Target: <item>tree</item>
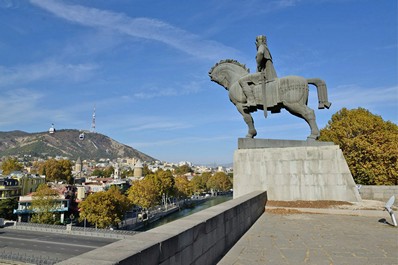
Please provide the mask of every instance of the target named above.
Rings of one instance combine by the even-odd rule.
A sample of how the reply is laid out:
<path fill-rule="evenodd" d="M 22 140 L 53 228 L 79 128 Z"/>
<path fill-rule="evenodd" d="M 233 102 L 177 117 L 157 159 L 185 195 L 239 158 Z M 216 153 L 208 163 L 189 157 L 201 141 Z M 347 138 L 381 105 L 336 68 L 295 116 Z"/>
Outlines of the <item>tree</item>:
<path fill-rule="evenodd" d="M 199 192 L 199 193 L 207 191 L 207 182 L 212 175 L 210 172 L 204 172 L 200 175 L 195 175 L 191 181 L 193 190 L 195 192 Z"/>
<path fill-rule="evenodd" d="M 181 165 L 183 166 L 176 167 L 174 171 L 175 174 L 178 175 L 183 175 L 187 173 L 192 172 L 192 169 L 187 165 Z"/>
<path fill-rule="evenodd" d="M 2 162 L 1 166 L 2 172 L 3 170 L 3 175 L 7 175 L 14 171 L 18 171 L 24 168 L 23 167 L 18 161 L 17 158 L 8 157 Z"/>
<path fill-rule="evenodd" d="M 104 177 L 104 171 L 100 169 L 96 168 L 97 169 L 94 169 L 91 175 L 91 176 Z"/>
<path fill-rule="evenodd" d="M 113 166 L 109 166 L 107 167 L 103 170 L 104 174 L 104 177 L 107 178 L 111 177 L 111 176 L 114 172 L 114 168 Z"/>
<path fill-rule="evenodd" d="M 121 177 L 122 179 L 125 178 L 134 176 L 134 174 L 133 170 L 129 168 L 130 169 L 124 170 L 121 172 Z"/>
<path fill-rule="evenodd" d="M 175 185 L 176 195 L 179 196 L 184 197 L 188 197 L 192 195 L 193 193 L 192 189 L 192 185 L 191 183 L 186 176 L 177 176 L 176 178 L 175 176 L 175 180 L 174 187 Z"/>
<path fill-rule="evenodd" d="M 153 174 L 153 172 L 149 169 L 148 165 L 145 164 L 143 167 L 143 174 L 142 172 L 143 176 L 145 176 L 149 174 Z"/>
<path fill-rule="evenodd" d="M 232 188 L 232 184 L 228 176 L 223 172 L 218 172 L 211 176 L 207 182 L 207 187 L 208 189 L 212 189 L 218 191 L 227 191 L 231 189 Z"/>
<path fill-rule="evenodd" d="M 0 217 L 11 220 L 15 220 L 15 216 L 12 211 L 18 207 L 18 199 L 16 196 L 15 198 L 1 199 L 0 200 Z"/>
<path fill-rule="evenodd" d="M 122 221 L 124 213 L 128 210 L 130 204 L 126 196 L 122 194 L 117 187 L 113 186 L 109 190 L 95 193 L 88 196 L 86 200 L 79 203 L 80 212 L 79 221 L 83 221 L 85 219 L 89 222 L 96 225 L 96 227 L 101 228 L 105 228 L 111 226 L 118 226 L 118 223 Z"/>
<path fill-rule="evenodd" d="M 53 224 L 57 223 L 57 219 L 53 215 L 59 215 L 55 213 L 55 209 L 57 208 L 59 195 L 57 191 L 49 187 L 45 184 L 41 184 L 36 191 L 32 196 L 32 202 L 30 208 L 33 212 L 31 222 L 35 223 L 48 224 Z"/>
<path fill-rule="evenodd" d="M 331 141 L 339 145 L 342 150 L 354 179 L 356 183 L 367 185 L 398 185 L 398 165 L 397 161 L 398 155 L 398 126 L 390 121 L 385 121 L 379 116 L 375 115 L 363 108 L 350 110 L 343 108 L 332 116 L 326 127 L 320 131 L 320 141 Z"/>
<path fill-rule="evenodd" d="M 128 192 L 128 198 L 132 204 L 138 205 L 139 206 L 143 208 L 149 208 L 154 206 L 158 204 L 159 202 L 159 193 L 155 184 L 153 178 L 149 178 L 145 177 L 144 179 L 137 181 L 135 181 L 129 189 Z"/>
<path fill-rule="evenodd" d="M 72 175 L 72 163 L 68 160 L 60 159 L 62 160 L 50 159 L 40 164 L 39 165 L 38 171 L 40 175 L 45 175 L 47 181 L 66 181 L 67 183 L 71 183 L 73 182 Z"/>

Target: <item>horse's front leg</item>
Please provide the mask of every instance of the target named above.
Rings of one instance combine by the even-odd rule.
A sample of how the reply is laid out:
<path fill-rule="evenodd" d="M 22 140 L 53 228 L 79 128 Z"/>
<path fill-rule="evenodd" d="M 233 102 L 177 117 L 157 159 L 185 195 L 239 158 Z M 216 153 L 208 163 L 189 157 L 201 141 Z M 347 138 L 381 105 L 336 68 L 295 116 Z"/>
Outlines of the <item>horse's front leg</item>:
<path fill-rule="evenodd" d="M 244 120 L 248 127 L 248 134 L 245 136 L 248 138 L 254 138 L 257 134 L 257 132 L 254 126 L 254 122 L 252 117 L 249 111 L 243 108 L 243 104 L 236 104 L 236 106 L 238 110 L 241 114 L 242 115 Z"/>

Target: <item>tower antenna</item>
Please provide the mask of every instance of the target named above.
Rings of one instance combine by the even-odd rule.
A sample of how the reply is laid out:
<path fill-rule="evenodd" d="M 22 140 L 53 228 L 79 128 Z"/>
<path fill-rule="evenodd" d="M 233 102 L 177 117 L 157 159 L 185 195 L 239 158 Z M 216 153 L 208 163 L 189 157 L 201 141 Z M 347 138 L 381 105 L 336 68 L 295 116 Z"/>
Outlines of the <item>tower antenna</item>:
<path fill-rule="evenodd" d="M 95 126 L 96 128 L 95 121 L 96 113 L 95 115 L 96 107 L 94 104 L 94 108 L 92 117 L 91 132 L 95 133 L 93 132 L 95 132 Z"/>

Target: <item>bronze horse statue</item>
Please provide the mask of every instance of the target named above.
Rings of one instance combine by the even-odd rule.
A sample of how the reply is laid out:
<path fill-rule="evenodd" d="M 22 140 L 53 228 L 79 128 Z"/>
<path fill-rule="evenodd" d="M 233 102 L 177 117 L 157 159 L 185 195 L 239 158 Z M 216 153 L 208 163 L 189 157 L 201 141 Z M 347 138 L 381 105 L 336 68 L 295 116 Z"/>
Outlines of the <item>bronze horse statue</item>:
<path fill-rule="evenodd" d="M 211 80 L 222 86 L 229 91 L 229 96 L 230 100 L 236 107 L 243 117 L 248 127 L 248 133 L 245 137 L 252 138 L 257 134 L 251 114 L 259 109 L 264 110 L 265 118 L 268 110 L 272 113 L 277 113 L 284 108 L 294 115 L 304 119 L 310 125 L 311 133 L 306 140 L 316 140 L 319 136 L 319 130 L 315 118 L 314 110 L 307 106 L 309 91 L 308 84 L 315 85 L 317 89 L 319 105 L 318 109 L 329 108 L 331 104 L 328 100 L 326 85 L 324 81 L 318 78 L 312 78 L 308 79 L 298 76 L 288 76 L 269 81 L 265 81 L 251 84 L 257 106 L 255 107 L 246 107 L 247 99 L 239 83 L 239 79 L 250 74 L 249 69 L 235 60 L 222 60 L 211 68 L 209 75 Z"/>

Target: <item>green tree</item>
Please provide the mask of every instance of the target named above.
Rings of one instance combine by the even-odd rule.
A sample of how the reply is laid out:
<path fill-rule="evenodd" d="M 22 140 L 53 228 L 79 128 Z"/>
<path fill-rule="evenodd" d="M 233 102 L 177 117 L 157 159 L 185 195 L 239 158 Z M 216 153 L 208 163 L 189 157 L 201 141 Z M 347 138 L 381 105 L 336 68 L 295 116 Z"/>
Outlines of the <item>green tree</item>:
<path fill-rule="evenodd" d="M 1 166 L 2 172 L 3 170 L 3 175 L 7 175 L 14 171 L 19 171 L 24 168 L 23 167 L 18 161 L 17 158 L 9 157 L 8 157 L 2 162 Z"/>
<path fill-rule="evenodd" d="M 52 189 L 45 184 L 41 184 L 36 191 L 32 196 L 32 202 L 30 208 L 34 213 L 32 215 L 31 222 L 35 223 L 48 224 L 54 224 L 58 222 L 59 215 L 55 213 L 55 209 L 58 207 L 59 203 L 57 199 L 59 198 L 59 194 L 56 190 Z"/>
<path fill-rule="evenodd" d="M 103 172 L 104 172 L 104 177 L 106 178 L 110 178 L 111 176 L 114 172 L 114 168 L 113 166 L 109 166 L 105 168 Z"/>
<path fill-rule="evenodd" d="M 134 176 L 134 174 L 133 170 L 129 168 L 130 169 L 124 170 L 121 172 L 121 177 L 122 179 L 125 178 Z"/>
<path fill-rule="evenodd" d="M 183 175 L 187 173 L 192 172 L 192 169 L 187 165 L 181 165 L 183 166 L 176 167 L 174 170 L 174 174 L 179 175 Z"/>
<path fill-rule="evenodd" d="M 11 220 L 15 220 L 15 216 L 12 211 L 18 207 L 18 198 L 9 198 L 7 199 L 0 199 L 0 217 Z"/>
<path fill-rule="evenodd" d="M 91 176 L 104 177 L 104 171 L 100 169 L 96 168 L 96 170 L 95 168 L 91 174 Z"/>
<path fill-rule="evenodd" d="M 124 213 L 128 210 L 130 204 L 126 196 L 122 194 L 118 188 L 113 186 L 109 190 L 95 193 L 88 196 L 86 200 L 79 203 L 80 212 L 79 221 L 83 221 L 85 219 L 89 222 L 96 225 L 96 227 L 101 228 L 105 228 L 111 226 L 118 226 L 118 223 L 122 221 Z"/>
<path fill-rule="evenodd" d="M 332 116 L 326 127 L 320 131 L 320 141 L 331 141 L 340 146 L 342 150 L 354 179 L 356 183 L 367 185 L 398 185 L 398 165 L 397 161 L 398 155 L 398 126 L 390 121 L 385 121 L 379 116 L 375 115 L 363 108 L 350 110 L 343 108 Z"/>
<path fill-rule="evenodd" d="M 127 193 L 128 193 L 128 198 L 132 204 L 137 205 L 143 208 L 149 208 L 159 204 L 159 193 L 153 178 L 149 178 L 145 177 L 144 179 L 137 181 L 135 181 L 129 189 Z"/>

